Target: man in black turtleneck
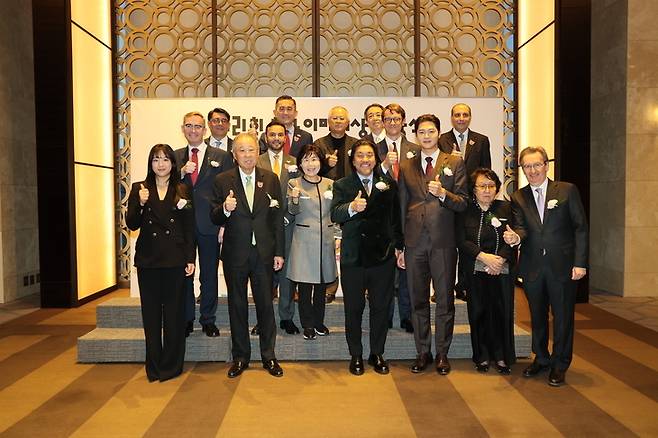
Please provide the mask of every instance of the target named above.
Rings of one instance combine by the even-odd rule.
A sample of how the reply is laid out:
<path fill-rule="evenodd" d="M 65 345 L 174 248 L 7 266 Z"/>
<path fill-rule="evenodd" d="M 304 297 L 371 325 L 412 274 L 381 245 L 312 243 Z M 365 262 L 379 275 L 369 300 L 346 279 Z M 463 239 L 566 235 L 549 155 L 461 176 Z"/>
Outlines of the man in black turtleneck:
<path fill-rule="evenodd" d="M 326 161 L 323 165 L 320 174 L 325 177 L 336 180 L 350 174 L 352 170 L 349 164 L 350 160 L 346 156 L 352 145 L 357 139 L 345 134 L 350 122 L 348 112 L 344 107 L 336 106 L 330 110 L 328 117 L 329 134 L 316 140 L 314 144 L 322 149 L 326 156 Z"/>

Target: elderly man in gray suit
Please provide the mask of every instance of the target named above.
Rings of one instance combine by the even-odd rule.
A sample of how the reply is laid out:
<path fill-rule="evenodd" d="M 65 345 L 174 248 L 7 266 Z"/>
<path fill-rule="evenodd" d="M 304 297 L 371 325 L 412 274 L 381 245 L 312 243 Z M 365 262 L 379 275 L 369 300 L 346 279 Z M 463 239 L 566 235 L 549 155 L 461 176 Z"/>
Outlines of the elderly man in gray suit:
<path fill-rule="evenodd" d="M 274 172 L 278 176 L 281 187 L 281 193 L 286 194 L 289 179 L 298 177 L 298 171 L 295 157 L 287 154 L 283 151 L 285 139 L 285 126 L 277 121 L 272 121 L 267 125 L 264 133 L 268 148 L 266 152 L 260 155 L 257 162 L 257 167 Z M 275 271 L 273 277 L 273 289 L 278 285 L 279 293 L 278 309 L 281 329 L 285 330 L 287 334 L 299 334 L 299 328 L 294 324 L 293 319 L 295 311 L 293 296 L 294 284 L 284 275 L 283 271 Z M 286 214 L 284 218 L 285 232 L 285 249 L 284 258 L 288 259 L 292 237 L 291 215 Z M 283 211 L 287 213 L 287 197 L 283 198 Z M 255 328 L 254 332 L 258 332 L 258 328 Z"/>

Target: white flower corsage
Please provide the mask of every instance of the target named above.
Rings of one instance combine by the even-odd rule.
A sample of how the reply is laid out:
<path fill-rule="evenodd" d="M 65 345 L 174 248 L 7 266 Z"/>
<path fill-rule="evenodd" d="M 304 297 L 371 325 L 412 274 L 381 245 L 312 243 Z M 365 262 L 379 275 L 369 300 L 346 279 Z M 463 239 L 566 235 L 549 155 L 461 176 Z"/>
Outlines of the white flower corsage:
<path fill-rule="evenodd" d="M 446 166 L 444 167 L 443 167 L 442 171 L 444 175 L 449 177 L 454 175 L 450 167 Z"/>
<path fill-rule="evenodd" d="M 470 146 L 474 145 L 475 142 L 471 139 L 470 141 L 469 139 L 469 145 L 472 145 Z"/>
<path fill-rule="evenodd" d="M 293 164 L 287 165 L 287 168 L 288 173 L 295 173 L 299 170 L 298 169 L 297 165 Z"/>
<path fill-rule="evenodd" d="M 263 182 L 261 181 L 257 181 L 257 187 L 259 188 L 263 188 Z"/>
<path fill-rule="evenodd" d="M 556 199 L 552 199 L 547 202 L 547 209 L 552 209 L 558 206 L 558 200 Z"/>
<path fill-rule="evenodd" d="M 332 200 L 333 198 L 333 193 L 331 189 L 331 188 L 327 190 L 323 193 L 323 198 L 328 200 Z"/>
<path fill-rule="evenodd" d="M 500 220 L 496 217 L 495 216 L 491 218 L 491 225 L 495 228 L 497 228 L 501 226 L 502 224 Z"/>
<path fill-rule="evenodd" d="M 352 151 L 350 148 L 347 152 L 348 156 L 351 156 Z"/>
<path fill-rule="evenodd" d="M 219 163 L 217 161 L 211 160 L 210 163 L 211 166 L 217 168 L 215 167 L 219 167 Z"/>
<path fill-rule="evenodd" d="M 181 198 L 176 205 L 177 209 L 182 209 L 187 205 L 188 201 L 185 199 Z"/>
<path fill-rule="evenodd" d="M 415 157 L 417 155 L 412 151 L 408 151 L 406 155 L 407 160 L 408 159 L 411 159 Z"/>
<path fill-rule="evenodd" d="M 376 188 L 381 191 L 385 191 L 385 190 L 389 189 L 389 185 L 383 181 L 379 180 L 375 185 Z"/>
<path fill-rule="evenodd" d="M 278 200 L 271 197 L 269 193 L 266 193 L 270 201 L 269 206 L 271 208 L 279 208 L 279 204 Z"/>

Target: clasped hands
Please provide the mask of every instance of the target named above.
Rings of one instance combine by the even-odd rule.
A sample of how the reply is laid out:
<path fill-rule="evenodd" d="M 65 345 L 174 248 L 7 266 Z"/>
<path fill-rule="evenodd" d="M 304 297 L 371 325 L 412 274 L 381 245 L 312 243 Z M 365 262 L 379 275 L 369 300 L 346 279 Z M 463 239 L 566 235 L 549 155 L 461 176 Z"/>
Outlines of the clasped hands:
<path fill-rule="evenodd" d="M 504 258 L 498 255 L 480 252 L 477 257 L 478 259 L 486 265 L 485 272 L 490 275 L 499 275 L 502 271 L 503 268 L 506 261 Z"/>

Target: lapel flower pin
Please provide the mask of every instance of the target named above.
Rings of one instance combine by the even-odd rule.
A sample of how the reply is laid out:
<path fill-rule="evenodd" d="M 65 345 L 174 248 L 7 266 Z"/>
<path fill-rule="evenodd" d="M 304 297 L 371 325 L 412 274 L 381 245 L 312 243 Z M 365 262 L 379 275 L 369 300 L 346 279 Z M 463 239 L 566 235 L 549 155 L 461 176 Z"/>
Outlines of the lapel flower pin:
<path fill-rule="evenodd" d="M 333 195 L 332 186 L 329 186 L 327 190 L 323 193 L 323 198 L 328 199 L 326 200 L 331 200 L 333 199 Z"/>
<path fill-rule="evenodd" d="M 378 190 L 383 192 L 384 191 L 389 189 L 389 185 L 385 182 L 381 180 L 375 184 L 375 186 Z"/>
<path fill-rule="evenodd" d="M 210 163 L 211 166 L 217 168 L 215 167 L 219 167 L 219 163 L 217 161 L 213 160 L 211 160 Z"/>
<path fill-rule="evenodd" d="M 408 151 L 406 155 L 407 159 L 411 159 L 415 157 L 417 155 L 412 151 Z"/>
<path fill-rule="evenodd" d="M 294 140 L 295 141 L 299 141 L 301 137 L 299 136 L 301 135 L 297 134 L 293 136 Z"/>
<path fill-rule="evenodd" d="M 448 167 L 447 165 L 443 167 L 442 172 L 445 176 L 449 176 L 447 177 L 453 176 L 453 173 L 449 166 Z"/>
<path fill-rule="evenodd" d="M 501 226 L 502 224 L 500 220 L 496 217 L 494 215 L 491 219 L 491 225 L 495 228 L 497 228 Z"/>
<path fill-rule="evenodd" d="M 471 139 L 472 140 L 469 140 L 468 144 L 472 146 L 472 144 L 473 146 L 475 142 Z"/>
<path fill-rule="evenodd" d="M 547 209 L 552 209 L 558 206 L 558 200 L 556 199 L 552 199 L 547 202 Z"/>
<path fill-rule="evenodd" d="M 181 198 L 176 205 L 177 209 L 182 209 L 187 205 L 188 201 L 185 199 Z"/>
<path fill-rule="evenodd" d="M 266 193 L 270 201 L 269 206 L 271 208 L 279 208 L 279 204 L 278 200 L 271 197 L 269 193 Z"/>
<path fill-rule="evenodd" d="M 352 156 L 351 155 L 352 150 L 350 148 L 347 152 L 348 156 Z"/>
<path fill-rule="evenodd" d="M 259 188 L 263 188 L 263 182 L 261 181 L 257 181 L 257 187 Z"/>
<path fill-rule="evenodd" d="M 298 169 L 297 165 L 293 164 L 290 164 L 286 166 L 288 173 L 295 173 L 299 170 Z"/>

